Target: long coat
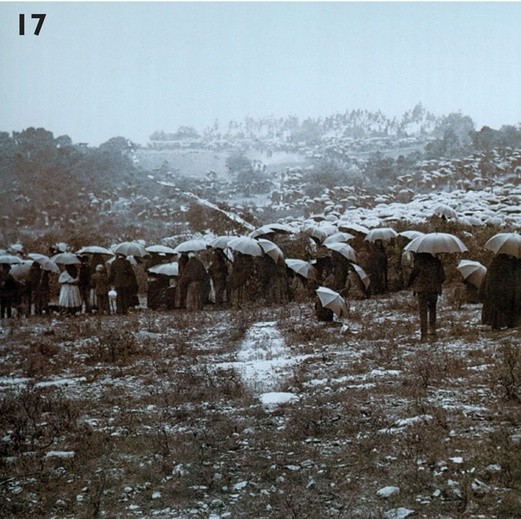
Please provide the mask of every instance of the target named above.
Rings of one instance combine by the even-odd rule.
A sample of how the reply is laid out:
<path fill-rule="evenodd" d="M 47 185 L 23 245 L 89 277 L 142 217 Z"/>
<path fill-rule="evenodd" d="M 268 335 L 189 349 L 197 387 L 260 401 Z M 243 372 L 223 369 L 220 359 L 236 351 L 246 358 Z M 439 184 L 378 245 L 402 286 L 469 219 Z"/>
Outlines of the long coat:
<path fill-rule="evenodd" d="M 442 285 L 446 278 L 443 266 L 439 259 L 428 253 L 417 253 L 414 258 L 414 266 L 410 276 L 408 285 L 417 293 L 420 292 L 431 292 L 441 294 L 442 289 Z"/>
<path fill-rule="evenodd" d="M 499 254 L 493 259 L 488 268 L 482 287 L 483 302 L 482 317 L 482 323 L 491 325 L 493 329 L 498 329 L 502 327 L 514 327 L 517 321 L 516 314 L 516 277 L 517 279 L 516 259 L 504 254 Z"/>

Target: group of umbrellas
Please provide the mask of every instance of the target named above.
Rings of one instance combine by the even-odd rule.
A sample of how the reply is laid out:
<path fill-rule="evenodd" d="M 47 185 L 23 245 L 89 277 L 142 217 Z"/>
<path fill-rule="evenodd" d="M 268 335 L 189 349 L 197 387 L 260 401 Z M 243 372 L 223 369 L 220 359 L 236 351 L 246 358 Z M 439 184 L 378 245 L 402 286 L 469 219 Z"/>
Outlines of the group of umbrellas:
<path fill-rule="evenodd" d="M 81 264 L 79 256 L 87 254 L 98 254 L 112 258 L 117 254 L 135 257 L 143 257 L 151 253 L 155 253 L 169 256 L 184 253 L 203 251 L 210 247 L 258 257 L 265 255 L 270 257 L 276 262 L 283 260 L 288 268 L 307 279 L 318 279 L 317 269 L 310 262 L 298 259 L 285 259 L 283 251 L 273 242 L 262 237 L 272 233 L 289 233 L 294 231 L 288 226 L 280 224 L 264 225 L 247 236 L 218 236 L 208 242 L 201 239 L 192 239 L 184 241 L 172 248 L 165 245 L 153 245 L 146 247 L 138 242 L 124 242 L 116 245 L 109 249 L 98 246 L 86 246 L 75 252 L 61 252 L 51 257 L 36 253 L 27 254 L 25 260 L 16 254 L 0 253 L 0 264 L 10 264 L 12 276 L 21 279 L 26 276 L 34 261 L 39 263 L 43 269 L 56 273 L 60 272 L 58 265 Z M 393 228 L 378 228 L 370 230 L 363 230 L 353 225 L 352 230 L 356 232 L 364 232 L 366 241 L 374 242 L 378 240 L 387 241 L 400 235 L 412 241 L 403 248 L 405 252 L 438 254 L 443 253 L 463 253 L 469 250 L 457 236 L 447 233 L 422 233 L 418 231 L 405 231 L 398 234 Z M 336 251 L 350 261 L 356 273 L 367 289 L 370 282 L 369 277 L 357 263 L 356 251 L 347 242 L 354 238 L 353 234 L 341 231 L 329 232 L 317 226 L 308 230 L 310 235 L 331 251 Z M 515 233 L 498 233 L 486 242 L 485 248 L 496 254 L 508 254 L 521 259 L 521 236 Z M 347 314 L 347 307 L 343 298 L 337 292 L 325 287 L 319 287 L 316 292 L 323 306 L 331 309 L 340 317 Z M 457 267 L 463 277 L 479 288 L 486 274 L 486 268 L 480 262 L 469 260 L 461 260 Z M 172 261 L 151 267 L 148 272 L 170 276 L 178 276 L 178 262 Z"/>

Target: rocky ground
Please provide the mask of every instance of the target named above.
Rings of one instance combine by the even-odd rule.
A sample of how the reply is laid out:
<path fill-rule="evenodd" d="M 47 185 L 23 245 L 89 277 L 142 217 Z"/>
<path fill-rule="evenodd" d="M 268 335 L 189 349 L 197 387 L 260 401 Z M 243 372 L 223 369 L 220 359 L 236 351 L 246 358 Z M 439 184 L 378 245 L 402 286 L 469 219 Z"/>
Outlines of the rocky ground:
<path fill-rule="evenodd" d="M 449 287 L 440 301 L 438 338 L 421 344 L 413 295 L 407 291 L 351 303 L 350 316 L 344 321 L 326 325 L 315 321 L 312 302 L 293 303 L 285 307 L 255 307 L 238 310 L 207 308 L 200 313 L 140 311 L 127 316 L 20 319 L 2 323 L 0 338 L 0 517 L 243 518 L 376 518 L 519 517 L 521 513 L 521 430 L 521 359 L 518 329 L 494 332 L 480 324 L 480 305 L 457 305 Z"/>

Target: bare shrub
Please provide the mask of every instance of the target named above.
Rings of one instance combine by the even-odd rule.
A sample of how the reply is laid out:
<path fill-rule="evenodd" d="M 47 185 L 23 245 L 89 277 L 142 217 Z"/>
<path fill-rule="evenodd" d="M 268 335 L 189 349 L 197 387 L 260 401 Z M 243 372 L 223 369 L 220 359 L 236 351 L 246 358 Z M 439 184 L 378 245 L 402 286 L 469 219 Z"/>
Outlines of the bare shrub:
<path fill-rule="evenodd" d="M 495 368 L 493 372 L 493 385 L 499 385 L 503 397 L 508 400 L 517 402 L 521 402 L 521 349 L 507 340 L 498 347 L 498 354 L 495 360 Z"/>

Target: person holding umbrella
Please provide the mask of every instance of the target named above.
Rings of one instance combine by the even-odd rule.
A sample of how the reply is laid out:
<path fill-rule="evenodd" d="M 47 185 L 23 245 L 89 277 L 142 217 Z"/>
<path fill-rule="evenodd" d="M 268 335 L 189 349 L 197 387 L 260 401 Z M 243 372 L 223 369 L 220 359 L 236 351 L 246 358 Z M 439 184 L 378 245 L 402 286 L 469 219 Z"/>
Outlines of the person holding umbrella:
<path fill-rule="evenodd" d="M 110 270 L 109 283 L 113 285 L 117 294 L 116 303 L 117 314 L 127 314 L 130 303 L 133 288 L 136 284 L 136 277 L 132 266 L 122 253 L 116 253 L 116 259 L 111 263 Z"/>
<path fill-rule="evenodd" d="M 18 284 L 14 278 L 10 273 L 11 265 L 6 263 L 0 264 L 0 317 L 3 319 L 12 317 L 12 306 L 13 302 L 16 302 L 18 288 Z"/>
<path fill-rule="evenodd" d="M 443 266 L 440 260 L 432 254 L 424 252 L 414 254 L 414 266 L 409 281 L 408 286 L 412 288 L 418 299 L 418 307 L 420 319 L 420 324 L 421 340 L 425 341 L 428 335 L 436 336 L 436 308 L 438 297 L 442 291 L 442 285 L 446 278 Z"/>
<path fill-rule="evenodd" d="M 81 309 L 82 301 L 80 291 L 78 285 L 78 270 L 75 264 L 66 264 L 65 268 L 59 277 L 58 281 L 60 285 L 59 305 L 63 313 L 69 315 L 73 315 Z"/>

